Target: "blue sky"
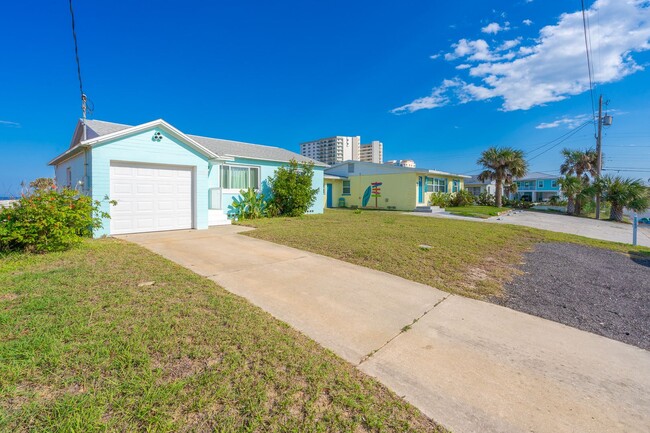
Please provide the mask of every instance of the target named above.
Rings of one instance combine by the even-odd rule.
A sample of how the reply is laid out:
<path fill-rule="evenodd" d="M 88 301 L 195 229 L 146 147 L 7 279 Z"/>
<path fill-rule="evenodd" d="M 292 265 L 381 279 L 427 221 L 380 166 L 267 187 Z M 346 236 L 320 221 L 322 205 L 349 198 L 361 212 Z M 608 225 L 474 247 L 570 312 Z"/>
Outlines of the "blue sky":
<path fill-rule="evenodd" d="M 131 124 L 162 118 L 187 133 L 273 145 L 297 151 L 299 142 L 331 135 L 361 135 L 362 141 L 383 140 L 385 159 L 414 159 L 418 166 L 463 173 L 478 172 L 475 162 L 481 151 L 490 145 L 513 146 L 529 152 L 533 171 L 557 172 L 562 146 L 584 148 L 594 145 L 594 128 L 590 124 L 556 147 L 530 151 L 570 131 L 592 115 L 579 1 L 522 0 L 481 2 L 387 1 L 183 1 L 93 2 L 76 0 L 75 7 L 84 90 L 95 105 L 91 118 Z M 0 82 L 0 196 L 19 192 L 21 181 L 53 174 L 46 162 L 67 148 L 81 108 L 67 0 L 5 3 L 0 19 L 0 38 L 4 41 Z M 650 5 L 642 0 L 586 0 L 597 94 L 603 93 L 615 123 L 604 135 L 605 168 L 623 167 L 621 174 L 648 179 L 650 172 Z"/>

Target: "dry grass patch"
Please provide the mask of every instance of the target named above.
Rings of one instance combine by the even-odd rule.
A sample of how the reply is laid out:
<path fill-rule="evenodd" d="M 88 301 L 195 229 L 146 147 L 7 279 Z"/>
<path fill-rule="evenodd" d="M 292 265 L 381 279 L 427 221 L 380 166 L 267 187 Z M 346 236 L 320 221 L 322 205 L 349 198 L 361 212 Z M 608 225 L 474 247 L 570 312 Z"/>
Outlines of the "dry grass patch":
<path fill-rule="evenodd" d="M 517 267 L 521 261 L 524 253 L 540 242 L 571 242 L 640 255 L 650 255 L 650 249 L 642 248 L 517 226 L 407 215 L 393 212 L 363 211 L 359 213 L 346 210 L 329 210 L 321 215 L 311 215 L 298 218 L 281 218 L 247 221 L 243 223 L 258 229 L 244 233 L 249 236 L 287 245 L 389 273 L 438 288 L 445 291 L 475 298 L 501 295 L 503 283 L 518 275 Z M 421 244 L 430 245 L 430 249 L 419 248 Z"/>
<path fill-rule="evenodd" d="M 214 283 L 137 246 L 116 240 L 90 241 L 71 251 L 40 256 L 16 255 L 0 258 L 0 432 L 186 431 L 256 432 L 385 431 L 444 431 L 431 420 L 372 379 L 301 334 L 245 301 L 223 290 Z"/>

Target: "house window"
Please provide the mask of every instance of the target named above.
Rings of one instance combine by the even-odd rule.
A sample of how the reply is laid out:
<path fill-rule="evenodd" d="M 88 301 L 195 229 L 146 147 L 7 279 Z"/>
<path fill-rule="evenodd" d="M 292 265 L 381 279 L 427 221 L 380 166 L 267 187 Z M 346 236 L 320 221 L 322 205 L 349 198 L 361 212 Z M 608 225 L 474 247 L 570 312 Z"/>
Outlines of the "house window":
<path fill-rule="evenodd" d="M 256 189 L 260 189 L 260 184 L 259 182 L 260 178 L 259 174 L 260 168 L 258 167 L 237 166 L 227 165 L 222 165 L 221 170 L 221 187 L 224 189 L 234 189 L 238 190 L 251 188 Z"/>
<path fill-rule="evenodd" d="M 540 189 L 544 187 L 544 181 L 542 180 L 538 180 L 538 189 Z"/>
<path fill-rule="evenodd" d="M 458 192 L 459 190 L 459 184 L 460 184 L 459 180 L 453 180 L 452 192 Z"/>
<path fill-rule="evenodd" d="M 427 176 L 425 183 L 425 192 L 443 192 L 443 193 L 447 191 L 447 183 L 446 179 L 434 178 L 428 178 Z"/>
<path fill-rule="evenodd" d="M 67 167 L 66 172 L 66 186 L 69 188 L 71 188 L 72 184 L 72 180 L 71 167 Z"/>
<path fill-rule="evenodd" d="M 350 195 L 351 193 L 350 181 L 348 179 L 347 181 L 343 181 L 343 185 L 342 194 L 345 195 Z"/>
<path fill-rule="evenodd" d="M 557 180 L 552 180 L 551 184 L 552 188 L 557 188 Z"/>

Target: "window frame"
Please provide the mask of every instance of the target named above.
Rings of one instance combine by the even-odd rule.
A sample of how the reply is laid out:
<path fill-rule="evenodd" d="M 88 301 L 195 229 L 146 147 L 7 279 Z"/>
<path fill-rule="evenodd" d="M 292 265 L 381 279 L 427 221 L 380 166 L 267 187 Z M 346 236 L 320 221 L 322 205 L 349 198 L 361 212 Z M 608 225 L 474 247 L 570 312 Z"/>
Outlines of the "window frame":
<path fill-rule="evenodd" d="M 345 196 L 350 196 L 351 194 L 351 184 L 350 180 L 343 180 L 342 187 L 342 195 Z M 347 184 L 347 193 L 346 190 L 346 182 Z"/>
<path fill-rule="evenodd" d="M 70 166 L 69 165 L 66 169 L 66 184 L 67 188 L 71 188 L 72 186 L 72 171 Z"/>
<path fill-rule="evenodd" d="M 261 166 L 250 165 L 236 164 L 222 164 L 220 168 L 220 172 L 219 183 L 221 189 L 225 192 L 230 193 L 237 192 L 251 188 L 257 191 L 261 190 Z M 248 169 L 248 185 L 243 188 L 235 188 L 231 187 L 232 183 L 232 173 L 231 168 L 244 168 Z M 257 170 L 257 186 L 251 186 L 251 170 Z M 226 186 L 224 183 L 224 174 L 226 170 L 228 173 L 228 181 Z"/>
<path fill-rule="evenodd" d="M 537 183 L 537 188 L 540 189 L 540 188 L 543 189 L 544 187 L 544 180 L 538 180 Z"/>
<path fill-rule="evenodd" d="M 441 178 L 425 177 L 424 188 L 424 193 L 436 193 L 438 192 L 443 193 L 447 193 L 448 188 L 447 179 Z M 442 186 L 442 191 L 441 189 Z"/>

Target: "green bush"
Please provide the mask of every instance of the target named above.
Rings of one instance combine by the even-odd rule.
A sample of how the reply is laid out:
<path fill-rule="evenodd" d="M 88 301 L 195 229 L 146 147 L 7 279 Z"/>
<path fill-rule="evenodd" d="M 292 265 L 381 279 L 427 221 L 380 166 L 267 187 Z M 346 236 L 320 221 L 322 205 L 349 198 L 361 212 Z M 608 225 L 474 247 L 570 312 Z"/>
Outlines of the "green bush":
<path fill-rule="evenodd" d="M 477 205 L 486 206 L 495 206 L 496 200 L 495 201 L 495 196 L 486 192 L 484 192 L 475 197 L 475 202 Z M 505 202 L 505 200 L 502 201 Z"/>
<path fill-rule="evenodd" d="M 508 206 L 513 208 L 516 209 L 529 209 L 533 207 L 535 205 L 532 202 L 523 200 L 509 200 Z"/>
<path fill-rule="evenodd" d="M 300 216 L 306 213 L 310 207 L 314 204 L 319 188 L 312 189 L 313 169 L 314 163 L 304 163 L 300 164 L 295 160 L 291 160 L 287 166 L 280 167 L 275 171 L 274 176 L 268 179 L 272 192 L 272 200 L 273 206 L 278 215 L 293 216 Z"/>
<path fill-rule="evenodd" d="M 0 210 L 0 251 L 23 251 L 40 253 L 45 252 L 64 250 L 82 241 L 82 238 L 92 236 L 93 230 L 102 227 L 102 218 L 109 218 L 108 214 L 100 210 L 100 202 L 94 201 L 89 197 L 72 190 L 65 189 L 58 192 L 53 185 L 48 189 L 37 189 L 30 194 L 22 197 L 10 207 Z"/>
<path fill-rule="evenodd" d="M 452 193 L 451 202 L 451 207 L 459 207 L 466 206 L 474 204 L 474 195 L 469 192 L 470 191 L 465 190 L 461 190 L 455 193 Z"/>
<path fill-rule="evenodd" d="M 446 207 L 450 206 L 452 198 L 450 193 L 435 192 L 430 195 L 429 201 L 429 205 L 433 206 Z"/>
<path fill-rule="evenodd" d="M 268 205 L 263 193 L 257 193 L 254 189 L 250 188 L 247 190 L 240 190 L 240 197 L 233 197 L 233 202 L 231 206 L 231 214 L 241 220 L 255 219 L 263 217 L 267 215 Z"/>

